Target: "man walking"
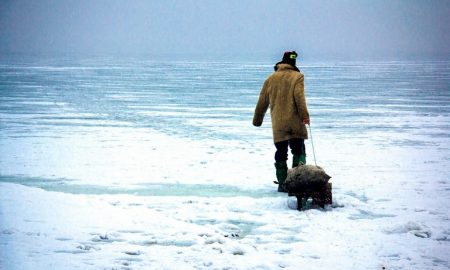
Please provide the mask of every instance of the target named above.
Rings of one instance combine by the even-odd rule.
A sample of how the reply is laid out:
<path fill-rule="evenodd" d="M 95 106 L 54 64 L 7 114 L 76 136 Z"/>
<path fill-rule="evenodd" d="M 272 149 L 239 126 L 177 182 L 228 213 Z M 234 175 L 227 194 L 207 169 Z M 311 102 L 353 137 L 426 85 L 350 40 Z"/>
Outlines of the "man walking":
<path fill-rule="evenodd" d="M 306 163 L 306 156 L 304 140 L 308 138 L 306 124 L 310 125 L 310 120 L 304 92 L 304 76 L 296 66 L 296 59 L 298 55 L 295 51 L 288 51 L 284 53 L 282 60 L 275 65 L 275 72 L 270 75 L 264 83 L 255 110 L 253 121 L 253 125 L 258 127 L 262 125 L 263 118 L 270 105 L 272 122 L 273 138 L 276 147 L 275 160 L 276 176 L 279 184 L 278 189 L 279 192 L 286 192 L 283 188 L 283 184 L 287 176 L 287 171 L 288 147 L 290 147 L 293 158 L 292 168 Z"/>

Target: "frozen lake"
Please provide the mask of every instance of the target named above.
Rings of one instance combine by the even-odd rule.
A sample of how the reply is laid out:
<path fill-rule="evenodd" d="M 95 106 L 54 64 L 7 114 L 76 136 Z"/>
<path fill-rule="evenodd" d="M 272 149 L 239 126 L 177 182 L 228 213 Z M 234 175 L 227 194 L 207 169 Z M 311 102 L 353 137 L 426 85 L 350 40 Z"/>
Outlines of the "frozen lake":
<path fill-rule="evenodd" d="M 266 117 L 262 130 L 251 126 L 253 110 L 263 81 L 272 71 L 272 65 L 249 62 L 216 63 L 212 62 L 162 62 L 131 60 L 101 59 L 94 60 L 41 59 L 3 63 L 0 67 L 0 80 L 1 152 L 0 173 L 3 181 L 12 176 L 15 181 L 31 183 L 35 181 L 59 180 L 56 185 L 70 181 L 108 186 L 112 183 L 119 185 L 150 183 L 235 183 L 239 185 L 249 177 L 261 184 L 261 176 L 268 178 L 265 174 L 251 174 L 244 161 L 261 155 L 265 158 L 258 161 L 259 171 L 270 166 L 273 153 L 270 128 L 270 117 Z M 347 150 L 349 141 L 353 144 L 375 145 L 383 149 L 393 146 L 416 147 L 429 147 L 436 150 L 449 147 L 450 113 L 450 62 L 341 62 L 337 63 L 306 63 L 300 67 L 306 76 L 306 92 L 313 123 L 312 127 L 319 147 L 321 142 L 332 144 Z M 215 176 L 210 164 L 227 154 L 227 170 L 235 169 L 232 174 Z M 318 151 L 319 158 L 325 158 L 328 151 Z M 331 162 L 346 162 L 336 156 Z M 174 166 L 183 171 L 182 175 L 174 171 Z"/>
<path fill-rule="evenodd" d="M 74 269 L 81 266 L 87 269 L 143 269 L 178 269 L 177 259 L 183 261 L 192 269 L 274 269 L 281 268 L 296 269 L 299 264 L 306 263 L 313 269 L 379 269 L 448 269 L 450 248 L 449 206 L 450 202 L 450 61 L 334 62 L 309 62 L 298 65 L 305 75 L 305 87 L 318 163 L 332 176 L 335 203 L 325 211 L 314 209 L 301 213 L 291 210 L 296 200 L 275 192 L 270 115 L 266 115 L 262 128 L 251 126 L 253 112 L 263 81 L 273 70 L 273 64 L 265 62 L 225 62 L 161 61 L 103 58 L 99 59 L 6 59 L 0 62 L 0 263 L 7 269 L 29 269 L 36 264 L 48 269 Z M 106 221 L 117 211 L 124 221 L 115 227 Z M 156 216 L 168 227 L 164 228 L 145 219 L 145 215 Z M 307 140 L 308 163 L 313 163 L 311 143 Z M 81 213 L 79 226 L 65 224 Z M 60 203 L 54 210 L 60 217 L 42 209 Z M 68 217 L 64 213 L 80 208 L 80 213 Z M 44 235 L 53 239 L 37 247 Z M 165 256 L 154 256 L 155 245 Z M 94 214 L 87 211 L 89 205 L 96 205 Z M 92 225 L 90 215 L 98 217 Z M 56 263 L 50 266 L 46 258 Z M 120 244 L 106 247 L 105 243 Z"/>

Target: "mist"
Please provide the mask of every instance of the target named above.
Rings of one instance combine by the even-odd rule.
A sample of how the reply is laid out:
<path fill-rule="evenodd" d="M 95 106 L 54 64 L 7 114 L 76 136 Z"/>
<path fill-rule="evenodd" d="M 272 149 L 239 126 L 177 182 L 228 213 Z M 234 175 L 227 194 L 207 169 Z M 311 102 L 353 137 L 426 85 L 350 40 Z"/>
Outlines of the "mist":
<path fill-rule="evenodd" d="M 170 58 L 193 56 L 200 58 L 224 57 L 245 58 L 261 55 L 279 55 L 286 50 L 297 50 L 301 57 L 309 59 L 428 59 L 448 59 L 450 55 L 450 1 L 413 1 L 387 0 L 365 1 L 341 1 L 311 0 L 303 1 L 283 0 L 279 1 L 237 0 L 224 1 L 190 0 L 151 1 L 137 0 L 128 1 L 112 0 L 42 0 L 38 1 L 28 0 L 4 1 L 0 2 L 0 51 L 1 55 L 18 54 L 70 55 L 123 55 L 136 56 L 157 55 Z"/>

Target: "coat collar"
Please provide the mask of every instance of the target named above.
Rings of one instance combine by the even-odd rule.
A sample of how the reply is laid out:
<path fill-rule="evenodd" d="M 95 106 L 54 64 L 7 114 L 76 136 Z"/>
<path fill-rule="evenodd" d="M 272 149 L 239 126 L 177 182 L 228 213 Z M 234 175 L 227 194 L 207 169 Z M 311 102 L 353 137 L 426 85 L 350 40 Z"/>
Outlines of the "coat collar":
<path fill-rule="evenodd" d="M 298 71 L 300 70 L 296 67 L 289 64 L 280 62 L 281 63 L 277 63 L 274 68 L 276 72 L 277 71 L 285 71 L 287 70 Z"/>

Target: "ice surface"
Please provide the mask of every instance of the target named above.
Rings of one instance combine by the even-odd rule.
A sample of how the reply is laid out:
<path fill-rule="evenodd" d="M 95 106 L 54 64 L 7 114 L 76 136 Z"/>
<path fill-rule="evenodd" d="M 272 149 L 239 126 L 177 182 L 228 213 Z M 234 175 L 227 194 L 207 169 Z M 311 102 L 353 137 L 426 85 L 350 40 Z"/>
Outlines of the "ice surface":
<path fill-rule="evenodd" d="M 295 211 L 296 201 L 276 192 L 269 114 L 261 129 L 251 126 L 252 115 L 262 82 L 272 71 L 272 65 L 249 62 L 159 62 L 131 59 L 33 59 L 0 62 L 0 269 L 300 269 L 417 269 L 450 269 L 450 238 L 449 215 L 450 193 L 449 171 L 450 125 L 450 62 L 370 62 L 302 63 L 318 163 L 333 177 L 333 205 L 323 210 L 313 208 L 303 212 Z M 307 141 L 308 163 L 313 164 L 311 144 Z"/>

